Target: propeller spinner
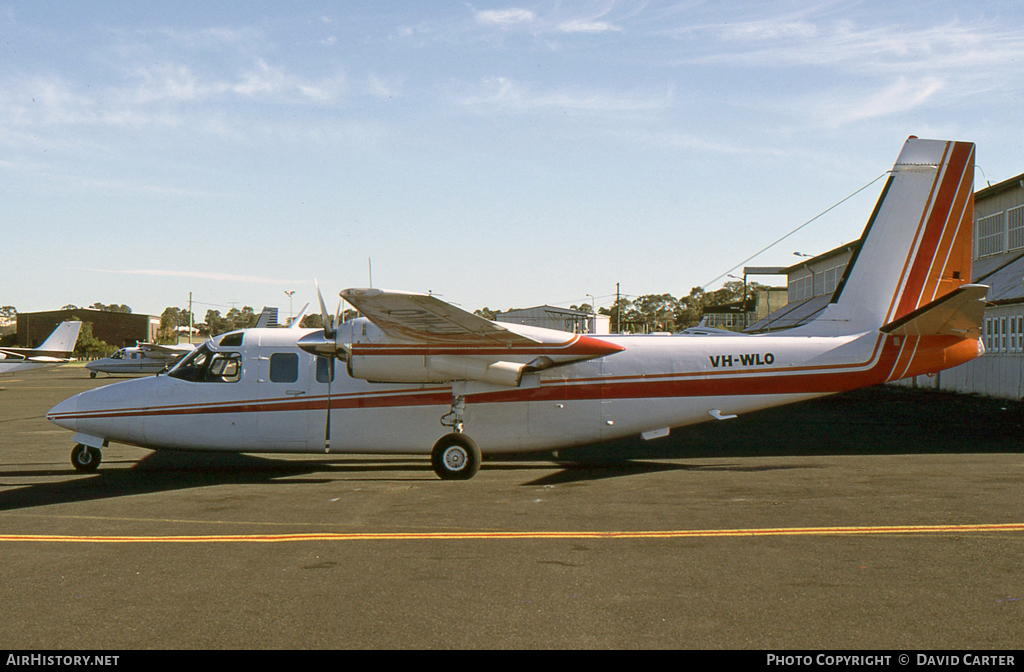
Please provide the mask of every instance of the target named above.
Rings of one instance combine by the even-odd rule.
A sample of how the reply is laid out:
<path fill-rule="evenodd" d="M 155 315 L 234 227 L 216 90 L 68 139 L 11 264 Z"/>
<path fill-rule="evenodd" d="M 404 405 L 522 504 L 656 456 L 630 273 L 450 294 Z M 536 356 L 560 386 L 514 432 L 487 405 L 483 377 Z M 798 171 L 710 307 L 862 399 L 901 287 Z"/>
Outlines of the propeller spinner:
<path fill-rule="evenodd" d="M 315 280 L 318 301 L 320 306 L 323 329 L 320 333 L 314 332 L 302 337 L 297 343 L 298 347 L 311 354 L 332 357 L 336 356 L 343 349 L 338 346 L 336 338 L 341 315 L 341 303 L 340 298 L 337 313 L 333 316 L 328 313 L 318 284 Z"/>

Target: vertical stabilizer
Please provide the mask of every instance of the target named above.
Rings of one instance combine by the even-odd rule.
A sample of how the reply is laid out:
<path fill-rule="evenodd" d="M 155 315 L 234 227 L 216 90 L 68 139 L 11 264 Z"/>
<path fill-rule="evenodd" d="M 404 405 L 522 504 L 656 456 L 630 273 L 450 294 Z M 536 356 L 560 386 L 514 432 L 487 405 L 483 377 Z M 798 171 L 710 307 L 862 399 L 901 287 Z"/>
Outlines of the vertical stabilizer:
<path fill-rule="evenodd" d="M 41 353 L 53 356 L 69 357 L 74 350 L 78 337 L 82 322 L 78 321 L 65 321 L 58 325 L 46 340 L 35 350 Z"/>
<path fill-rule="evenodd" d="M 974 144 L 965 142 L 924 140 L 912 137 L 906 143 L 895 164 L 853 257 L 826 310 L 800 332 L 820 334 L 856 333 L 874 329 L 897 320 L 971 281 L 973 209 Z"/>

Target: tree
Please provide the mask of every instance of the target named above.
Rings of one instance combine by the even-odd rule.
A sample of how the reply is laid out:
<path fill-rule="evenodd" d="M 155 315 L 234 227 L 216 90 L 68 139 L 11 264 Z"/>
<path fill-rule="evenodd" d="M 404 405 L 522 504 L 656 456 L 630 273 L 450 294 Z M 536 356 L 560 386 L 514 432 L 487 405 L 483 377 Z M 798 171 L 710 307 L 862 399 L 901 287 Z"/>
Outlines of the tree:
<path fill-rule="evenodd" d="M 133 311 L 129 306 L 122 304 L 104 304 L 100 302 L 96 302 L 91 306 L 89 308 L 102 311 L 129 314 Z"/>
<path fill-rule="evenodd" d="M 636 316 L 633 321 L 639 321 L 643 326 L 642 333 L 650 333 L 656 331 L 665 331 L 672 332 L 676 330 L 675 315 L 677 300 L 670 294 L 654 294 L 637 297 L 632 303 L 633 311 Z"/>
<path fill-rule="evenodd" d="M 229 331 L 231 330 L 228 321 L 220 314 L 219 310 L 207 310 L 204 322 L 196 325 L 201 336 L 208 337 Z"/>
<path fill-rule="evenodd" d="M 118 348 L 96 338 L 93 334 L 93 323 L 88 321 L 83 321 L 78 316 L 73 316 L 72 320 L 82 321 L 83 322 L 81 327 L 74 351 L 77 356 L 84 357 L 102 357 L 107 356 L 114 352 Z"/>
<path fill-rule="evenodd" d="M 322 318 L 320 314 L 313 313 L 305 316 L 302 319 L 299 326 L 303 328 L 320 328 L 324 327 Z"/>
<path fill-rule="evenodd" d="M 177 342 L 178 338 L 179 328 L 183 327 L 187 328 L 190 323 L 190 315 L 187 309 L 183 309 L 175 307 L 168 307 L 163 311 L 158 332 L 158 339 L 166 343 Z"/>
<path fill-rule="evenodd" d="M 225 331 L 229 331 L 254 327 L 259 317 L 254 311 L 253 307 L 245 306 L 240 310 L 232 307 L 225 316 L 226 327 Z"/>

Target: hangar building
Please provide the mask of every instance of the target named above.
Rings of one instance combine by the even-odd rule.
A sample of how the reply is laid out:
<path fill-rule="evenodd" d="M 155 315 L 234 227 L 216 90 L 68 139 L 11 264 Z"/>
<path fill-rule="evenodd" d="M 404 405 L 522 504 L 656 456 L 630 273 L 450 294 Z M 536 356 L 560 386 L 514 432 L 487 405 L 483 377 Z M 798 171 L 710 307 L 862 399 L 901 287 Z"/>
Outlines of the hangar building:
<path fill-rule="evenodd" d="M 495 317 L 495 321 L 527 325 L 559 330 L 574 333 L 609 334 L 609 316 L 590 313 L 558 307 L 544 305 L 525 309 L 515 309 L 499 313 Z"/>
<path fill-rule="evenodd" d="M 909 385 L 1013 399 L 1024 399 L 1024 173 L 975 192 L 974 256 L 972 266 L 972 283 L 989 285 L 982 337 L 987 352 L 981 357 L 933 376 L 920 376 L 903 382 Z"/>
<path fill-rule="evenodd" d="M 983 329 L 984 355 L 962 365 L 930 376 L 924 375 L 898 382 L 903 385 L 1014 399 L 1024 398 L 1024 173 L 975 192 L 975 215 L 972 272 L 972 282 L 989 286 Z M 794 327 L 809 321 L 826 307 L 858 241 L 848 244 L 779 271 L 787 275 L 790 304 L 752 325 L 744 331 L 751 333 Z"/>
<path fill-rule="evenodd" d="M 77 308 L 64 310 L 27 313 L 18 313 L 17 318 L 17 342 L 20 347 L 36 347 L 42 343 L 59 323 L 67 320 L 78 319 L 92 324 L 94 337 L 118 348 L 132 346 L 139 342 L 156 342 L 160 321 L 159 317 L 141 314 L 104 311 L 87 308 Z"/>

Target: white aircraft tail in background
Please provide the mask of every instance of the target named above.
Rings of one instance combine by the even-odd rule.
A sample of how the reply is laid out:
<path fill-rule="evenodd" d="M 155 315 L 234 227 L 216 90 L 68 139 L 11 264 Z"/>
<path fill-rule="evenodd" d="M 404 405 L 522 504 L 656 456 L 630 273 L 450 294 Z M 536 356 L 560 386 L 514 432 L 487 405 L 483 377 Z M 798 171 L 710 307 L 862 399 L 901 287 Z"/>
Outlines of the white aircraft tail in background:
<path fill-rule="evenodd" d="M 58 325 L 42 344 L 36 348 L 0 347 L 0 373 L 25 372 L 67 363 L 73 353 L 82 324 L 80 321 L 65 321 Z"/>

